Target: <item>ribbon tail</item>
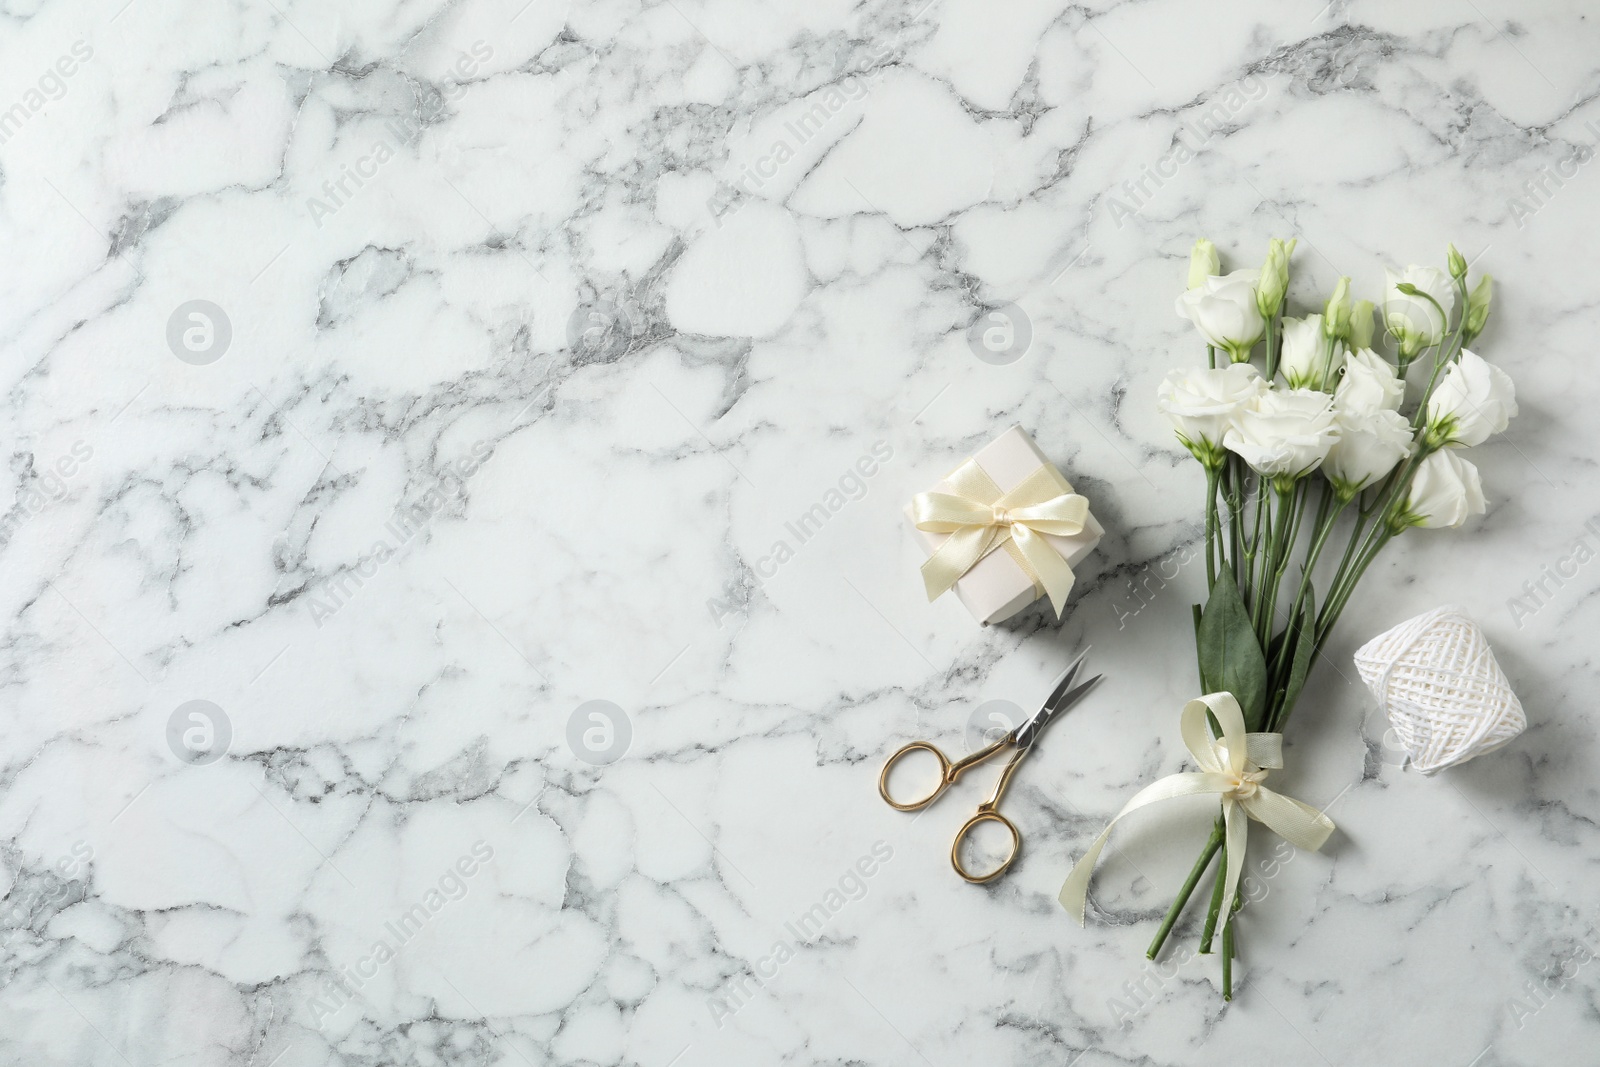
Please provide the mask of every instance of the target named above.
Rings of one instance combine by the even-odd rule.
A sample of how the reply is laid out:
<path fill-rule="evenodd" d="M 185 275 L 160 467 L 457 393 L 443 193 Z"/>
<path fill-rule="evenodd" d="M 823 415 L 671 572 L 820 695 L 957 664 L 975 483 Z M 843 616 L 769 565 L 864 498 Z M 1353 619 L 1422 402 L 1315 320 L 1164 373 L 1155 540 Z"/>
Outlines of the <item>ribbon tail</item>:
<path fill-rule="evenodd" d="M 1226 831 L 1225 838 L 1226 867 L 1224 880 L 1223 913 L 1218 929 L 1225 930 L 1233 914 L 1233 904 L 1244 865 L 1248 836 L 1249 816 L 1238 802 L 1224 797 L 1223 804 Z"/>
<path fill-rule="evenodd" d="M 1069 565 L 1040 535 L 1026 525 L 1013 526 L 1013 541 L 1026 560 L 1036 579 L 1044 589 L 1058 618 L 1060 618 L 1075 581 L 1075 577 Z"/>
<path fill-rule="evenodd" d="M 1318 851 L 1336 827 L 1334 823 L 1321 811 L 1295 799 L 1262 787 L 1243 804 L 1249 815 L 1298 848 Z"/>
<path fill-rule="evenodd" d="M 957 530 L 925 561 L 921 569 L 928 598 L 931 602 L 954 586 L 974 564 L 991 550 L 997 533 L 994 527 L 967 527 Z"/>
<path fill-rule="evenodd" d="M 1086 924 L 1086 907 L 1089 884 L 1100 854 L 1108 840 L 1116 820 L 1114 819 L 1101 833 L 1073 868 L 1064 882 L 1058 895 L 1059 902 L 1082 926 Z"/>
<path fill-rule="evenodd" d="M 1224 900 L 1230 902 L 1219 928 L 1225 929 L 1232 916 L 1231 903 L 1236 893 L 1243 864 L 1250 818 L 1258 821 L 1297 847 L 1317 851 L 1336 827 L 1322 812 L 1302 802 L 1262 787 L 1251 797 L 1242 801 L 1225 800 L 1227 831 L 1226 835 L 1227 863 Z"/>
<path fill-rule="evenodd" d="M 1230 787 L 1224 776 L 1200 772 L 1182 772 L 1156 781 L 1134 795 L 1105 828 L 1071 871 L 1062 886 L 1057 900 L 1084 926 L 1088 891 L 1095 865 L 1117 822 L 1126 815 L 1146 806 L 1182 796 L 1219 793 Z"/>

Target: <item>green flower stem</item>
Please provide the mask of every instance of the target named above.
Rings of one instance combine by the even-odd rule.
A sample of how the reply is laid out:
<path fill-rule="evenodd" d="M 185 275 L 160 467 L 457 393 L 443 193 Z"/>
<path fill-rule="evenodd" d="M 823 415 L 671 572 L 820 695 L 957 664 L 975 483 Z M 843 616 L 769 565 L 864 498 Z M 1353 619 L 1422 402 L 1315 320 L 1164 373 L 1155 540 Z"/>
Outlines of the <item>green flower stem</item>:
<path fill-rule="evenodd" d="M 1364 573 L 1381 550 L 1398 532 L 1389 524 L 1389 513 L 1394 500 L 1404 500 L 1403 494 L 1409 490 L 1410 473 L 1396 485 L 1389 504 L 1383 510 L 1363 541 L 1361 548 L 1352 560 L 1347 549 L 1346 562 L 1341 564 L 1341 571 L 1330 588 L 1330 594 L 1317 620 L 1313 656 L 1321 652 L 1338 618 Z M 1288 709 L 1284 710 L 1282 721 L 1287 719 Z"/>
<path fill-rule="evenodd" d="M 1237 583 L 1240 576 L 1240 566 L 1244 558 L 1243 501 L 1245 478 L 1241 458 L 1231 453 L 1227 458 L 1226 472 L 1228 479 L 1225 491 L 1230 515 L 1230 538 L 1232 545 L 1231 569 Z"/>
<path fill-rule="evenodd" d="M 1215 584 L 1217 571 L 1217 559 L 1222 550 L 1219 541 L 1219 522 L 1217 497 L 1219 482 L 1219 468 L 1208 462 L 1205 469 L 1207 482 L 1205 522 L 1206 562 L 1208 589 Z"/>
<path fill-rule="evenodd" d="M 1294 488 L 1294 498 L 1290 507 L 1293 515 L 1286 539 L 1278 548 L 1278 560 L 1274 571 L 1268 606 L 1269 614 L 1275 607 L 1281 579 L 1286 571 L 1294 546 L 1297 542 L 1305 508 L 1310 496 L 1308 484 L 1302 479 Z"/>
<path fill-rule="evenodd" d="M 1230 919 L 1222 933 L 1222 981 L 1224 1001 L 1232 1001 L 1232 960 L 1236 957 L 1235 938 L 1236 922 Z M 1237 912 L 1242 904 L 1240 899 L 1236 894 L 1229 909 L 1233 912 Z"/>
<path fill-rule="evenodd" d="M 1441 371 L 1451 360 L 1443 357 L 1443 347 L 1436 357 L 1422 396 L 1417 408 L 1412 417 L 1412 430 L 1421 430 L 1426 420 L 1428 403 L 1440 377 Z"/>
<path fill-rule="evenodd" d="M 1412 480 L 1423 459 L 1433 450 L 1424 441 L 1411 456 L 1391 474 L 1376 498 L 1362 509 L 1338 569 L 1331 583 L 1316 625 L 1317 643 L 1315 649 L 1320 650 L 1335 619 L 1378 550 L 1393 536 L 1390 523 L 1408 496 Z"/>
<path fill-rule="evenodd" d="M 1192 895 L 1202 875 L 1213 857 L 1221 847 L 1225 831 L 1223 821 L 1219 817 L 1207 842 L 1174 900 L 1147 951 L 1147 958 L 1155 959 L 1182 910 Z"/>
<path fill-rule="evenodd" d="M 1202 933 L 1199 950 L 1202 955 L 1211 953 L 1216 928 L 1220 914 L 1225 885 L 1227 862 L 1227 851 L 1225 843 L 1222 848 L 1215 879 L 1213 891 Z M 1223 821 L 1220 815 L 1217 822 L 1221 825 Z"/>
<path fill-rule="evenodd" d="M 1291 605 L 1289 620 L 1293 622 L 1310 589 L 1315 567 L 1337 520 L 1351 498 L 1342 496 L 1336 492 L 1330 483 L 1324 482 L 1311 532 L 1311 539 L 1302 568 L 1302 577 Z"/>
<path fill-rule="evenodd" d="M 1345 558 L 1329 587 L 1328 594 L 1318 616 L 1315 630 L 1318 649 L 1338 614 L 1336 605 L 1342 606 L 1370 562 L 1371 549 L 1382 540 L 1381 536 L 1386 530 L 1385 519 L 1381 513 L 1363 535 L 1359 529 L 1352 533 L 1351 545 L 1347 547 Z"/>
<path fill-rule="evenodd" d="M 1281 573 L 1282 558 L 1286 556 L 1289 525 L 1294 513 L 1293 499 L 1297 491 L 1294 487 L 1286 490 L 1274 486 L 1274 522 L 1270 535 L 1267 552 L 1263 558 L 1263 567 L 1252 619 L 1262 649 L 1268 648 L 1269 629 L 1273 621 L 1272 610 L 1276 587 L 1275 576 Z"/>
<path fill-rule="evenodd" d="M 1328 602 L 1319 618 L 1312 652 L 1313 656 L 1320 655 L 1350 595 L 1371 561 L 1395 534 L 1380 524 L 1376 529 L 1383 533 L 1355 565 L 1342 592 Z M 1274 730 L 1281 732 L 1293 707 L 1282 709 L 1274 724 Z"/>
<path fill-rule="evenodd" d="M 1277 361 L 1277 352 L 1274 343 L 1274 328 L 1277 315 L 1266 320 L 1264 333 L 1265 345 L 1265 377 L 1270 383 L 1276 371 Z"/>
<path fill-rule="evenodd" d="M 1403 479 L 1408 479 L 1411 473 L 1411 464 L 1409 457 L 1393 470 L 1370 502 L 1363 506 L 1353 535 L 1360 534 L 1364 537 L 1369 523 L 1374 520 L 1381 522 L 1387 515 L 1394 500 L 1396 489 Z"/>
<path fill-rule="evenodd" d="M 1396 534 L 1387 527 L 1380 525 L 1374 529 L 1379 535 L 1358 559 L 1342 590 L 1326 605 L 1317 625 L 1316 643 L 1313 647 L 1313 654 L 1320 652 L 1340 614 L 1367 568 L 1380 551 Z"/>
<path fill-rule="evenodd" d="M 1312 540 L 1302 567 L 1302 577 L 1289 611 L 1286 626 L 1293 626 L 1298 618 L 1310 589 L 1315 567 L 1337 519 L 1352 498 L 1340 497 L 1329 484 L 1324 483 L 1311 533 Z M 1280 647 L 1273 669 L 1273 678 L 1281 677 L 1285 665 L 1293 662 L 1289 642 L 1285 641 Z M 1275 685 L 1268 688 L 1276 689 Z"/>
<path fill-rule="evenodd" d="M 1197 676 L 1203 675 L 1204 668 L 1200 660 L 1200 632 L 1203 609 L 1199 603 L 1191 604 L 1193 625 L 1195 631 L 1197 663 Z"/>
<path fill-rule="evenodd" d="M 1253 598 L 1259 583 L 1256 574 L 1256 564 L 1266 565 L 1266 551 L 1269 546 L 1262 544 L 1261 537 L 1262 525 L 1266 525 L 1270 537 L 1270 523 L 1264 522 L 1273 506 L 1267 495 L 1267 483 L 1260 475 L 1256 475 L 1256 529 L 1250 536 L 1250 546 L 1245 551 L 1245 584 L 1237 592 L 1245 603 L 1254 603 Z"/>
<path fill-rule="evenodd" d="M 1465 312 L 1463 304 L 1463 310 L 1454 333 L 1447 341 L 1442 337 L 1429 379 L 1412 420 L 1413 430 L 1420 430 L 1425 423 L 1427 406 L 1443 369 L 1459 358 L 1464 345 L 1462 334 L 1465 323 Z M 1458 282 L 1458 287 L 1465 291 L 1465 285 Z"/>
<path fill-rule="evenodd" d="M 1358 545 L 1361 543 L 1365 520 L 1358 518 L 1357 522 L 1352 529 L 1350 538 L 1327 590 L 1328 597 L 1324 598 L 1323 607 L 1324 611 L 1329 599 L 1336 594 L 1344 577 L 1348 574 L 1350 564 L 1356 553 Z"/>
<path fill-rule="evenodd" d="M 1470 294 L 1466 281 L 1465 274 L 1460 278 L 1456 279 L 1456 286 L 1460 311 L 1458 320 L 1452 343 L 1458 343 L 1457 356 L 1459 352 L 1471 339 L 1466 336 L 1467 314 L 1470 301 Z"/>
<path fill-rule="evenodd" d="M 1321 383 L 1331 383 L 1333 375 L 1335 353 L 1339 350 L 1340 340 L 1336 337 L 1325 337 L 1323 351 L 1320 362 L 1320 369 L 1314 381 Z"/>

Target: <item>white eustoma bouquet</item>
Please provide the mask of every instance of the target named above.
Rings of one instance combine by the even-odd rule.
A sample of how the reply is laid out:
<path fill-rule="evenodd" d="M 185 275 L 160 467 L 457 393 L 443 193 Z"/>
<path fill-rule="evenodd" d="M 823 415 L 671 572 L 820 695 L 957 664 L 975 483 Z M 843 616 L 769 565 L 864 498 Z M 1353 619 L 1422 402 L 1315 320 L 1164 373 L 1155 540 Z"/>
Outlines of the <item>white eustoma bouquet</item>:
<path fill-rule="evenodd" d="M 1242 904 L 1235 885 L 1243 856 L 1228 856 L 1228 843 L 1243 844 L 1231 820 L 1255 817 L 1267 789 L 1261 785 L 1312 663 L 1368 566 L 1391 539 L 1413 527 L 1457 527 L 1486 508 L 1478 470 L 1460 452 L 1503 430 L 1517 409 L 1510 377 L 1469 349 L 1485 328 L 1493 286 L 1487 274 L 1469 291 L 1466 260 L 1451 245 L 1447 271 L 1414 265 L 1388 275 L 1381 315 L 1393 363 L 1374 347 L 1374 303 L 1351 300 L 1349 279 L 1343 277 L 1319 314 L 1283 317 L 1293 243 L 1274 239 L 1263 268 L 1223 274 L 1214 244 L 1199 240 L 1191 256 L 1188 290 L 1177 299 L 1177 313 L 1193 323 L 1207 345 L 1207 366 L 1173 370 L 1158 387 L 1158 407 L 1205 472 L 1207 604 L 1195 607 L 1198 660 L 1211 737 L 1184 737 L 1220 784 L 1179 786 L 1223 796 L 1223 812 L 1148 951 L 1153 959 L 1211 862 L 1221 853 L 1199 949 L 1209 953 L 1221 919 L 1223 996 L 1232 997 L 1233 912 Z M 1089 875 L 1082 862 L 1063 891 L 1063 902 L 1080 910 Z M 1333 825 L 1313 811 L 1297 827 L 1315 848 Z M 1341 526 L 1349 532 L 1336 566 L 1324 561 L 1325 547 Z M 1241 714 L 1252 755 L 1228 754 L 1244 740 L 1226 727 Z M 1408 371 L 1426 356 L 1427 373 L 1410 382 L 1418 399 L 1407 409 Z M 1176 793 L 1163 782 L 1145 790 L 1158 801 Z M 1280 817 L 1297 802 L 1271 795 Z"/>

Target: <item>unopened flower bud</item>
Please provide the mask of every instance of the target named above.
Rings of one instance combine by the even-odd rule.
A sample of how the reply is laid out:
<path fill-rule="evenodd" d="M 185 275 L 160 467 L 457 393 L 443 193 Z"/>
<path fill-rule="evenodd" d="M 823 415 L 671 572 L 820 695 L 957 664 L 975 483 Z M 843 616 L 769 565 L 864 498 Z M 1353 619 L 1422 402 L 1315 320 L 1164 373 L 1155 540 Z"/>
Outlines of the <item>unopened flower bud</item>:
<path fill-rule="evenodd" d="M 1206 278 L 1220 274 L 1220 258 L 1213 242 L 1208 239 L 1200 238 L 1195 243 L 1191 251 L 1188 280 L 1188 289 L 1200 288 Z"/>
<path fill-rule="evenodd" d="M 1451 277 L 1459 281 L 1467 275 L 1468 265 L 1465 259 L 1452 243 L 1448 247 L 1448 266 Z"/>
<path fill-rule="evenodd" d="M 1469 343 L 1481 333 L 1485 325 L 1489 314 L 1492 295 L 1493 280 L 1491 275 L 1485 274 L 1469 294 L 1463 329 L 1463 344 Z"/>
<path fill-rule="evenodd" d="M 1351 349 L 1358 351 L 1371 348 L 1374 329 L 1374 316 L 1375 306 L 1373 302 L 1366 300 L 1358 300 L 1353 305 L 1350 318 L 1348 343 Z"/>
<path fill-rule="evenodd" d="M 1352 309 L 1349 293 L 1350 278 L 1346 276 L 1340 278 L 1335 290 L 1325 305 L 1323 327 L 1325 335 L 1331 338 L 1348 339 L 1349 335 Z"/>
<path fill-rule="evenodd" d="M 1267 258 L 1261 272 L 1261 277 L 1257 293 L 1258 309 L 1264 318 L 1271 319 L 1280 309 L 1287 289 L 1289 277 L 1289 259 L 1297 242 L 1292 240 L 1286 244 L 1280 239 L 1274 238 L 1270 240 Z"/>

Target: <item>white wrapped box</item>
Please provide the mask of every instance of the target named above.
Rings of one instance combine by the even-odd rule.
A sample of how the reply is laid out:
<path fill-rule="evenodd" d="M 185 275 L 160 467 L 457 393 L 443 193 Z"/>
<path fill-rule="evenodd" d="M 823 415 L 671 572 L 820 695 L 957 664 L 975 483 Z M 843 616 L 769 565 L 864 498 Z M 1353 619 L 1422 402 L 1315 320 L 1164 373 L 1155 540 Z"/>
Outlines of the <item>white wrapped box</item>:
<path fill-rule="evenodd" d="M 979 560 L 953 585 L 957 596 L 974 617 L 985 625 L 1003 621 L 1041 597 L 1042 590 L 1009 552 L 997 547 Z M 1002 492 L 1010 492 L 1041 467 L 1051 464 L 1022 426 L 1013 425 L 971 458 L 996 484 Z M 1091 513 L 1085 517 L 1082 532 L 1072 535 L 1040 534 L 1070 568 L 1091 554 L 1105 532 Z M 930 556 L 938 551 L 951 534 L 917 529 L 913 508 L 906 509 L 916 535 Z M 954 492 L 948 477 L 929 489 L 937 494 Z"/>

